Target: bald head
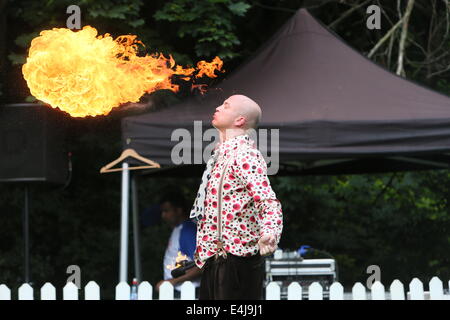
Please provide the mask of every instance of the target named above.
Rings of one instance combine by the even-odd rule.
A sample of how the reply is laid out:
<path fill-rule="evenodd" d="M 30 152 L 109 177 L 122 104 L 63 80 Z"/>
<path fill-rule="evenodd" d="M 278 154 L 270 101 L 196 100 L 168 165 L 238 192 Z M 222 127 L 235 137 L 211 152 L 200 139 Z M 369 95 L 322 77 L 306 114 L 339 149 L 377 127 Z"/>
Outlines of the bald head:
<path fill-rule="evenodd" d="M 262 112 L 258 104 L 247 96 L 241 95 L 232 95 L 223 102 L 223 104 L 217 107 L 213 117 L 212 123 L 214 127 L 220 130 L 225 130 L 229 129 L 238 130 L 243 130 L 256 129 L 260 121 Z"/>
<path fill-rule="evenodd" d="M 253 129 L 257 127 L 261 119 L 262 112 L 260 107 L 255 101 L 244 95 L 234 95 L 228 98 L 231 103 L 235 105 L 236 109 L 246 120 L 245 128 L 248 129 L 253 128 Z"/>

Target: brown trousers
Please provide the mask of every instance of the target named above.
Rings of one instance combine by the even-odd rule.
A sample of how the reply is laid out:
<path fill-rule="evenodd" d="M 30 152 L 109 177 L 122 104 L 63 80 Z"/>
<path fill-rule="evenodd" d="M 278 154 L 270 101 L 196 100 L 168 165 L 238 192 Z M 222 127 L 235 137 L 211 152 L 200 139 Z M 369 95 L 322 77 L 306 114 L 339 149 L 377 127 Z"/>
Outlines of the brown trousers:
<path fill-rule="evenodd" d="M 221 256 L 217 259 L 214 256 L 208 259 L 203 267 L 203 271 L 199 291 L 199 300 L 262 300 L 263 296 L 264 266 L 264 259 L 259 252 L 255 256 L 243 257 L 233 255 L 228 252 L 226 259 Z"/>

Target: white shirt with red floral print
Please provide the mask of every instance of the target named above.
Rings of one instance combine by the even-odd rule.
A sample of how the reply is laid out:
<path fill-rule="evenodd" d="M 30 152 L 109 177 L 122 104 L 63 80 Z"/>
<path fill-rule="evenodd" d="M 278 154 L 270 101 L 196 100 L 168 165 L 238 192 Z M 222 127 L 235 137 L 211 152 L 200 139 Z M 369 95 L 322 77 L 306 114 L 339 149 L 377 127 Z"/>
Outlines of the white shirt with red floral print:
<path fill-rule="evenodd" d="M 273 234 L 278 245 L 283 227 L 281 204 L 271 187 L 267 174 L 267 165 L 260 151 L 255 147 L 255 143 L 246 134 L 232 138 L 216 146 L 220 151 L 219 157 L 211 172 L 211 176 L 207 184 L 204 214 L 197 224 L 197 247 L 194 256 L 194 261 L 198 267 L 202 268 L 208 258 L 212 257 L 217 252 L 218 230 L 218 190 L 222 173 L 229 157 L 234 157 L 229 162 L 223 178 L 222 187 L 222 212 L 221 216 L 222 224 L 221 233 L 225 251 L 238 256 L 251 256 L 257 254 L 259 250 L 258 241 L 263 234 Z"/>

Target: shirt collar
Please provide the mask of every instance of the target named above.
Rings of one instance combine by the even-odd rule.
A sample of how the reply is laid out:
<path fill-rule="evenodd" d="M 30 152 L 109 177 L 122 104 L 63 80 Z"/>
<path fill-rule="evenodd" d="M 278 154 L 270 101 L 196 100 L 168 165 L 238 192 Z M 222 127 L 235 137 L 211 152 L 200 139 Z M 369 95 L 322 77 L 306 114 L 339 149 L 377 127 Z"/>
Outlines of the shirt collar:
<path fill-rule="evenodd" d="M 249 134 L 243 134 L 234 137 L 223 142 L 218 145 L 219 150 L 222 152 L 226 153 L 231 150 L 238 149 L 236 148 L 242 144 L 251 144 L 251 140 L 248 135 Z"/>

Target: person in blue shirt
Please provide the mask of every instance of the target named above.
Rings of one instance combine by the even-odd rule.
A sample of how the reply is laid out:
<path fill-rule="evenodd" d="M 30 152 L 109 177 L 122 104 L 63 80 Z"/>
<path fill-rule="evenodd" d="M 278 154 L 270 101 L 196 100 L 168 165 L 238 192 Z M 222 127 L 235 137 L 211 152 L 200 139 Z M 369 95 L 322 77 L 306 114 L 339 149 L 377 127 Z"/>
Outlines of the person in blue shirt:
<path fill-rule="evenodd" d="M 193 261 L 196 248 L 196 238 L 197 226 L 189 217 L 189 211 L 186 209 L 185 200 L 181 192 L 177 191 L 172 191 L 163 195 L 160 200 L 161 218 L 173 228 L 165 253 L 163 262 L 164 274 L 164 280 L 159 281 L 155 288 L 158 292 L 161 284 L 165 281 L 169 281 L 175 288 L 175 297 L 179 297 L 182 283 L 185 281 L 191 281 L 196 288 L 197 292 L 200 285 L 201 271 L 197 266 L 195 266 L 187 270 L 185 275 L 175 278 L 171 277 L 171 270 L 166 266 L 174 265 L 179 251 L 182 255 L 186 255 L 189 261 Z"/>

